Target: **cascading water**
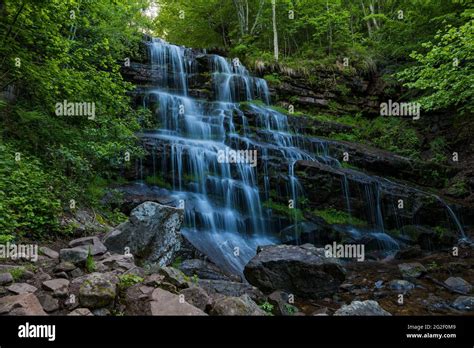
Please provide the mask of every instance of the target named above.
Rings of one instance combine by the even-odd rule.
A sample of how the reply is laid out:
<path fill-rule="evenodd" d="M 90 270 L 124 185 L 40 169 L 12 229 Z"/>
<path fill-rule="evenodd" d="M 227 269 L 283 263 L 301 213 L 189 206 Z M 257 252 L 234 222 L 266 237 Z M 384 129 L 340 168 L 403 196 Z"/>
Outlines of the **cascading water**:
<path fill-rule="evenodd" d="M 197 68 L 197 63 L 187 49 L 169 44 L 159 39 L 154 39 L 149 46 L 155 86 L 145 92 L 144 105 L 155 111 L 160 124 L 160 129 L 140 135 L 148 142 L 153 142 L 153 176 L 166 175 L 170 186 L 170 194 L 185 204 L 185 226 L 181 231 L 193 245 L 224 269 L 234 273 L 241 273 L 245 265 L 255 254 L 257 246 L 275 243 L 278 230 L 272 225 L 268 210 L 263 208 L 262 200 L 270 198 L 271 185 L 269 177 L 269 168 L 276 157 L 287 167 L 286 177 L 288 198 L 296 205 L 303 190 L 295 172 L 295 163 L 300 160 L 316 161 L 335 167 L 341 167 L 339 161 L 329 155 L 327 141 L 294 134 L 291 130 L 286 116 L 265 105 L 270 103 L 270 94 L 265 80 L 251 76 L 237 60 L 230 62 L 218 55 L 208 55 L 208 67 L 211 72 L 214 100 L 199 99 L 190 97 L 189 84 Z M 378 188 L 366 185 L 366 195 L 371 216 L 374 221 L 379 239 L 391 243 L 384 231 Z M 259 138 L 255 140 L 250 134 L 254 131 L 240 108 L 239 102 L 260 99 L 260 104 L 250 102 L 247 106 L 254 115 Z M 252 161 L 236 161 L 222 154 L 235 154 L 235 150 L 257 151 L 259 164 L 258 168 Z M 347 208 L 350 213 L 349 184 L 345 176 L 343 184 Z M 256 169 L 262 168 L 260 182 Z"/>

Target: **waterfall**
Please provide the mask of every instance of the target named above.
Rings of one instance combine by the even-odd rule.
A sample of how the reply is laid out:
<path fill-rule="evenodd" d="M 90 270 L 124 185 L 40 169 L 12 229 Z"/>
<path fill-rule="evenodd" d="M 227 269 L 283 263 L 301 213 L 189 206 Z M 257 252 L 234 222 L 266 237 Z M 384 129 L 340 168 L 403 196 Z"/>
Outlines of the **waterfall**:
<path fill-rule="evenodd" d="M 272 198 L 272 186 L 269 175 L 270 168 L 281 164 L 286 182 L 286 191 L 280 194 L 293 200 L 295 208 L 299 206 L 304 190 L 295 171 L 295 164 L 301 160 L 317 161 L 338 168 L 341 163 L 329 154 L 327 140 L 300 136 L 289 125 L 287 116 L 270 108 L 270 94 L 265 80 L 251 76 L 243 65 L 236 60 L 230 61 L 218 55 L 206 55 L 214 97 L 202 99 L 191 97 L 190 86 L 198 69 L 198 63 L 191 50 L 169 44 L 158 38 L 148 42 L 155 86 L 145 91 L 144 105 L 154 111 L 161 129 L 141 134 L 142 138 L 153 145 L 152 160 L 154 176 L 160 173 L 170 185 L 170 195 L 183 202 L 185 210 L 185 223 L 182 232 L 192 244 L 222 268 L 234 273 L 241 274 L 245 265 L 255 254 L 257 246 L 276 243 L 277 231 L 271 220 L 271 209 L 263 208 L 263 201 Z M 366 185 L 366 197 L 370 216 L 376 227 L 374 231 L 386 247 L 398 248 L 384 231 L 379 188 Z M 259 165 L 255 165 L 250 161 L 222 160 L 221 155 L 237 151 L 256 152 Z M 351 213 L 348 177 L 344 177 L 343 188 L 348 212 Z M 247 106 L 256 118 L 251 120 L 242 112 L 240 102 L 248 102 Z M 258 141 L 254 138 L 258 131 Z"/>

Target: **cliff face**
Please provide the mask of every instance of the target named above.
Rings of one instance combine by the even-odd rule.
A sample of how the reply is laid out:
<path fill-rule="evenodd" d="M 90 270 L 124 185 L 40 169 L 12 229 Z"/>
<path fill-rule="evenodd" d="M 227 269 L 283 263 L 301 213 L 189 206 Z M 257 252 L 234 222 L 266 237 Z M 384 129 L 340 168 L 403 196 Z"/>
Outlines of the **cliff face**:
<path fill-rule="evenodd" d="M 376 250 L 418 245 L 426 249 L 448 248 L 458 238 L 469 232 L 474 216 L 465 200 L 447 201 L 442 192 L 446 180 L 454 180 L 459 174 L 459 168 L 409 158 L 359 143 L 330 139 L 333 134 L 351 133 L 355 127 L 326 119 L 320 119 L 304 114 L 365 115 L 369 117 L 378 115 L 380 102 L 387 99 L 382 79 L 377 76 L 363 76 L 344 69 L 334 70 L 318 68 L 315 75 L 305 76 L 289 71 L 276 73 L 275 69 L 262 69 L 256 73 L 263 78 L 270 75 L 268 93 L 263 80 L 251 76 L 244 67 L 234 68 L 230 60 L 199 50 L 181 48 L 175 61 L 182 61 L 184 68 L 178 68 L 172 60 L 157 62 L 149 53 L 123 70 L 124 77 L 137 86 L 134 94 L 137 105 L 147 105 L 160 121 L 161 131 L 183 133 L 178 139 L 147 132 L 142 135 L 145 147 L 150 154 L 139 169 L 137 177 L 160 177 L 156 185 L 172 189 L 204 191 L 212 204 L 220 204 L 228 199 L 216 178 L 223 174 L 212 163 L 214 139 L 222 139 L 220 144 L 235 149 L 255 150 L 259 153 L 254 179 L 242 179 L 240 169 L 232 167 L 229 179 L 243 180 L 233 188 L 232 208 L 238 210 L 245 230 L 250 233 L 255 227 L 255 211 L 249 211 L 249 197 L 257 203 L 252 209 L 257 209 L 269 235 L 299 244 L 302 239 L 322 242 L 354 240 L 372 245 Z M 188 206 L 198 220 L 197 225 L 207 224 L 195 201 Z M 269 101 L 284 108 L 293 107 L 295 114 L 264 104 Z M 258 197 L 245 193 L 246 186 L 260 189 Z M 206 147 L 192 138 L 213 140 Z M 357 238 L 348 231 L 348 227 L 359 230 Z M 182 104 L 188 109 L 181 114 L 177 111 Z M 208 158 L 197 159 L 202 151 Z M 382 234 L 366 234 L 375 230 Z M 203 169 L 194 169 L 198 162 Z M 176 172 L 178 164 L 183 172 Z M 290 202 L 297 203 L 288 209 Z"/>

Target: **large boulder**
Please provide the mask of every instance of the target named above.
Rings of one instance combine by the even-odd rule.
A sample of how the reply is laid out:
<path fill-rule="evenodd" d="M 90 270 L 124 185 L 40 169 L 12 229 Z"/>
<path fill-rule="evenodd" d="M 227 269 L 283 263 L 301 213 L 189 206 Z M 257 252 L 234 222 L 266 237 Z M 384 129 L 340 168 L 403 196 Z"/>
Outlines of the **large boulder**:
<path fill-rule="evenodd" d="M 132 254 L 147 263 L 156 263 L 162 266 L 168 265 L 174 258 L 177 252 L 180 248 L 181 240 L 181 236 L 179 231 L 184 219 L 184 210 L 175 207 L 167 206 L 152 202 L 145 202 L 132 210 L 128 221 L 120 225 L 114 230 L 107 234 L 103 242 L 109 250 L 115 252 L 122 254 L 127 246 Z"/>
<path fill-rule="evenodd" d="M 364 301 L 354 301 L 349 305 L 344 305 L 333 314 L 336 316 L 391 316 L 391 314 L 380 307 L 377 301 L 369 300 Z"/>
<path fill-rule="evenodd" d="M 106 307 L 113 304 L 117 293 L 117 287 L 119 280 L 117 276 L 111 272 L 105 273 L 100 273 L 96 272 L 74 279 L 70 285 L 70 292 L 77 296 L 81 306 L 92 309 Z"/>
<path fill-rule="evenodd" d="M 257 254 L 246 266 L 244 272 L 245 276 L 249 282 L 263 291 L 268 293 L 278 290 L 283 290 L 296 295 L 308 298 L 321 298 L 333 294 L 338 288 L 345 278 L 345 271 L 337 259 L 329 258 L 325 257 L 324 249 L 319 249 L 309 244 L 299 246 L 279 245 L 260 247 Z"/>
<path fill-rule="evenodd" d="M 262 316 L 267 315 L 249 296 L 245 294 L 239 297 L 226 297 L 221 299 L 216 302 L 213 308 L 210 313 L 212 315 L 227 315 L 250 316 Z"/>
<path fill-rule="evenodd" d="M 39 315 L 46 315 L 46 314 L 37 298 L 34 294 L 30 293 L 25 293 L 18 295 L 12 296 L 8 296 L 0 298 L 0 315 L 28 315 L 32 316 Z"/>
<path fill-rule="evenodd" d="M 149 303 L 151 315 L 167 315 L 192 316 L 196 315 L 199 316 L 208 315 L 200 309 L 190 304 L 184 300 L 184 296 L 180 296 L 159 288 L 157 288 L 151 293 L 150 298 L 151 301 Z"/>

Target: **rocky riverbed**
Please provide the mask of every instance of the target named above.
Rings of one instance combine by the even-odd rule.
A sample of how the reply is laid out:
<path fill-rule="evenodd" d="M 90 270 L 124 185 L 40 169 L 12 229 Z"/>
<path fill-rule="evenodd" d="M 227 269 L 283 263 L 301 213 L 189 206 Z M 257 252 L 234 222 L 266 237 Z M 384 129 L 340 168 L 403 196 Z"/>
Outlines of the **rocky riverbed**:
<path fill-rule="evenodd" d="M 0 266 L 0 315 L 86 315 L 106 316 L 129 315 L 384 315 L 453 315 L 474 313 L 474 258 L 472 245 L 459 243 L 453 256 L 452 250 L 427 252 L 416 246 L 378 260 L 353 261 L 326 257 L 323 249 L 310 244 L 261 246 L 256 255 L 245 267 L 243 275 L 225 272 L 192 246 L 180 233 L 183 213 L 182 209 L 146 201 L 134 208 L 128 221 L 114 228 L 100 225 L 85 211 L 72 218 L 81 220 L 83 226 L 109 229 L 105 233 L 42 245 L 36 262 L 21 259 L 5 261 Z"/>

